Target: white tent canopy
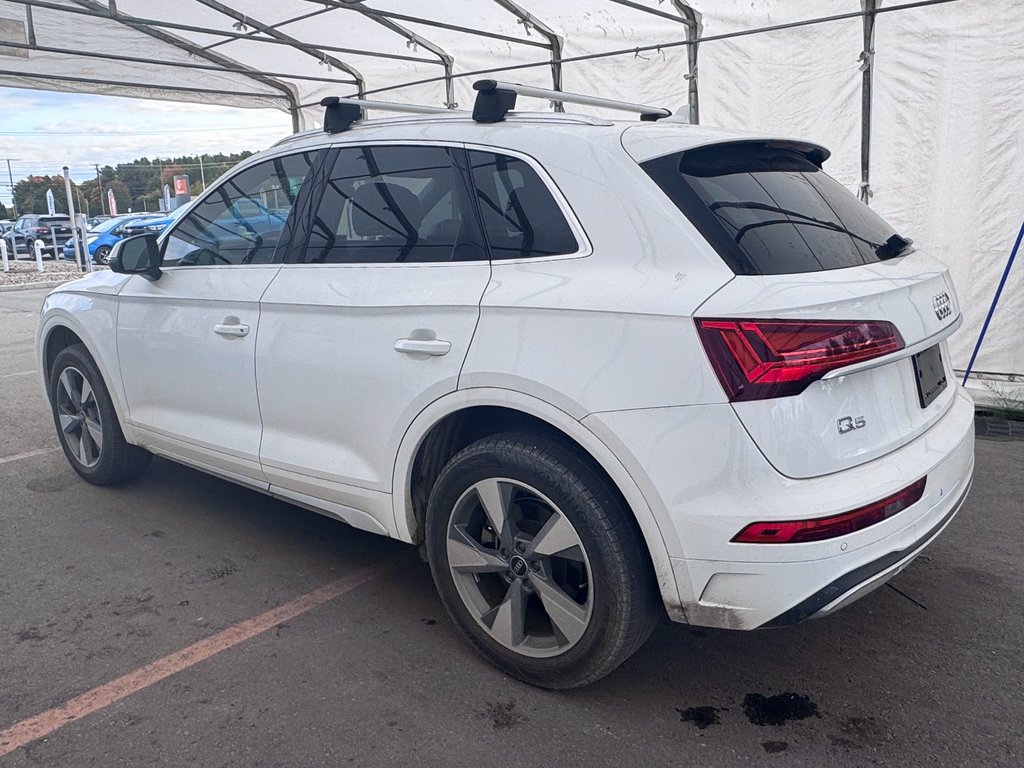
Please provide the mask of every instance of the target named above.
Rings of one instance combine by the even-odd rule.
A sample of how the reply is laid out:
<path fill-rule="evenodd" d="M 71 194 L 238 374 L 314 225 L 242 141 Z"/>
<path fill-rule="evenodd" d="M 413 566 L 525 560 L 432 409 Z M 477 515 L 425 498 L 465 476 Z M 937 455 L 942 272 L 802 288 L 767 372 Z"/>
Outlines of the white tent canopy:
<path fill-rule="evenodd" d="M 1024 20 L 1014 0 L 900 3 L 918 7 L 896 10 L 896 0 L 563 0 L 244 0 L 1 0 L 0 5 L 0 86 L 276 108 L 292 113 L 295 130 L 319 126 L 322 97 L 366 94 L 368 98 L 441 106 L 470 108 L 476 73 L 502 67 L 500 79 L 667 106 L 703 123 L 805 137 L 828 146 L 834 153 L 826 168 L 924 249 L 950 265 L 966 322 L 951 344 L 955 367 L 965 368 L 1024 213 L 1024 67 L 1018 54 Z M 1024 348 L 1015 337 L 1024 308 L 1024 264 L 1010 278 L 976 366 L 981 386 L 1012 389 L 1012 381 L 1024 382 Z M 830 16 L 846 18 L 746 35 L 738 34 Z"/>

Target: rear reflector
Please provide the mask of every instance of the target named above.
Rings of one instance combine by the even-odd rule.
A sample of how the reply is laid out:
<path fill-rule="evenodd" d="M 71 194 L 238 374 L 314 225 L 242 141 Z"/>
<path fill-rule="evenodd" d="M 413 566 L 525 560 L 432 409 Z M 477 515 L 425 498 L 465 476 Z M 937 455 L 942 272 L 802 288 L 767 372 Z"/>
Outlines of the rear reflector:
<path fill-rule="evenodd" d="M 829 517 L 805 520 L 754 523 L 746 527 L 731 540 L 738 543 L 760 543 L 764 544 L 814 542 L 846 535 L 863 529 L 888 519 L 918 502 L 922 498 L 927 478 L 922 478 L 910 486 L 888 497 L 853 511 Z"/>
<path fill-rule="evenodd" d="M 892 353 L 904 348 L 904 341 L 894 325 L 886 321 L 841 321 L 722 319 L 698 319 L 697 327 L 702 343 L 731 402 L 797 395 L 829 371 Z"/>

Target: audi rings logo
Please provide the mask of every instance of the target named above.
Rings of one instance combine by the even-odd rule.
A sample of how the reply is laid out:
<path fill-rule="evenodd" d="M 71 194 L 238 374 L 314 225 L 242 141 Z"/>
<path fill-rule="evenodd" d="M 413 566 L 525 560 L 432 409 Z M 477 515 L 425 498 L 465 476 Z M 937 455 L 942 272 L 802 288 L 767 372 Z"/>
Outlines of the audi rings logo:
<path fill-rule="evenodd" d="M 949 317 L 952 313 L 952 306 L 950 298 L 946 292 L 942 292 L 934 297 L 933 302 L 933 307 L 936 315 L 939 320 L 943 320 Z"/>

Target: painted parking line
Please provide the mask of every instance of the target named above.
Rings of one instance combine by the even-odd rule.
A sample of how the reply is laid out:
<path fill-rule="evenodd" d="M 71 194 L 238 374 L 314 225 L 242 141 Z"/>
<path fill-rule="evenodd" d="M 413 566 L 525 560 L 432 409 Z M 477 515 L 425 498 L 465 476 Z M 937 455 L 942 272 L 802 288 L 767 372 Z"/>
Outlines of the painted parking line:
<path fill-rule="evenodd" d="M 30 371 L 16 372 L 17 373 L 0 374 L 0 379 L 5 379 L 15 377 L 19 377 L 23 376 L 32 375 L 36 373 L 35 369 Z"/>
<path fill-rule="evenodd" d="M 59 448 L 46 448 L 42 449 L 38 449 L 22 453 L 12 455 L 4 457 L 0 457 L 0 465 L 24 459 L 59 451 Z"/>
<path fill-rule="evenodd" d="M 90 715 L 158 682 L 252 638 L 278 625 L 364 585 L 404 562 L 405 558 L 396 558 L 360 569 L 297 598 L 237 624 L 71 699 L 63 704 L 17 723 L 0 732 L 0 757 L 47 736 L 63 726 Z"/>

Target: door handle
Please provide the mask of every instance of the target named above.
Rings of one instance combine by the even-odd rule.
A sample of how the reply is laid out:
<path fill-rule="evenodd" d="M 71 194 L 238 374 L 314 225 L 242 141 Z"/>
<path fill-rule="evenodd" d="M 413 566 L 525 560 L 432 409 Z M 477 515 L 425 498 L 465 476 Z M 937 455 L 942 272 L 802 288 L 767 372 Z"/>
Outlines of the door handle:
<path fill-rule="evenodd" d="M 213 326 L 214 332 L 222 336 L 235 337 L 243 337 L 247 335 L 250 329 L 248 325 L 243 324 L 237 323 L 220 323 Z"/>
<path fill-rule="evenodd" d="M 445 340 L 431 339 L 419 339 L 403 338 L 396 341 L 394 345 L 394 349 L 399 352 L 409 354 L 423 354 L 437 356 L 441 356 L 447 354 L 451 348 L 451 342 Z"/>

